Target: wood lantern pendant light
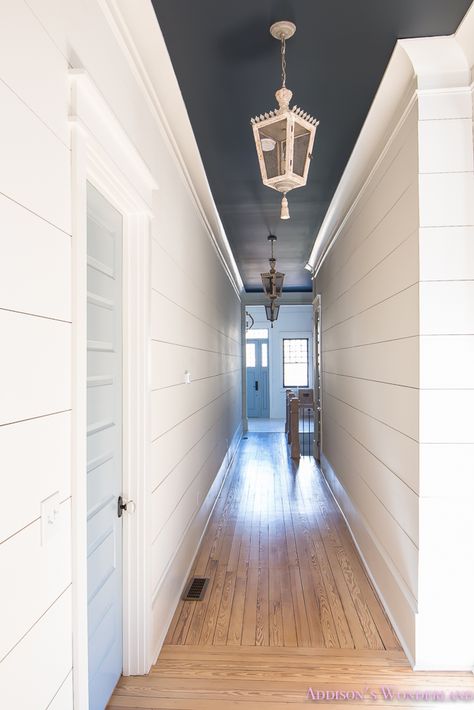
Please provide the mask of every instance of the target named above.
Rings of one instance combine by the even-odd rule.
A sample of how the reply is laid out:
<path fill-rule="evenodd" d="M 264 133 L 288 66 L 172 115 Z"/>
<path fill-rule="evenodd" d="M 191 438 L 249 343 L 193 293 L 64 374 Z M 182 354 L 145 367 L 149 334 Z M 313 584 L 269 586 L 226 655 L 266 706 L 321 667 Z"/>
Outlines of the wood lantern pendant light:
<path fill-rule="evenodd" d="M 295 25 L 287 20 L 272 24 L 270 34 L 281 42 L 281 66 L 282 86 L 275 93 L 279 108 L 251 119 L 263 184 L 282 193 L 281 219 L 289 219 L 290 216 L 286 194 L 291 190 L 306 185 L 309 168 L 318 121 L 296 106 L 290 109 L 289 104 L 293 94 L 286 86 L 286 40 L 293 36 L 296 30 Z"/>

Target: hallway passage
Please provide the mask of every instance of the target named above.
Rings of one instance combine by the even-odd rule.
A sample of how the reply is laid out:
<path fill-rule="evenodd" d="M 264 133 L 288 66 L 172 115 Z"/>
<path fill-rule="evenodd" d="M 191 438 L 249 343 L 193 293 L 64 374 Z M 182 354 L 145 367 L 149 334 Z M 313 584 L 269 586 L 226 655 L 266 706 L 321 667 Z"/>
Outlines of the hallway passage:
<path fill-rule="evenodd" d="M 142 708 L 194 710 L 256 709 L 267 710 L 305 705 L 308 688 L 358 690 L 390 684 L 402 687 L 473 688 L 471 674 L 417 674 L 413 673 L 364 569 L 343 519 L 312 457 L 304 458 L 297 464 L 290 460 L 283 433 L 249 433 L 241 444 L 237 457 L 221 492 L 191 574 L 210 578 L 203 602 L 180 601 L 159 658 L 148 677 L 122 678 L 108 708 Z M 370 701 L 371 706 L 386 705 L 384 700 Z M 411 702 L 397 702 L 397 707 L 412 707 Z M 330 703 L 334 709 L 343 705 Z"/>
<path fill-rule="evenodd" d="M 289 458 L 283 433 L 248 433 L 248 439 L 243 441 L 234 468 L 220 497 L 196 561 L 193 575 L 209 577 L 210 581 L 204 602 L 181 602 L 165 642 L 175 645 L 281 646 L 322 648 L 377 649 L 399 649 L 399 644 L 365 573 L 337 508 L 312 458 L 302 458 L 298 467 Z"/>

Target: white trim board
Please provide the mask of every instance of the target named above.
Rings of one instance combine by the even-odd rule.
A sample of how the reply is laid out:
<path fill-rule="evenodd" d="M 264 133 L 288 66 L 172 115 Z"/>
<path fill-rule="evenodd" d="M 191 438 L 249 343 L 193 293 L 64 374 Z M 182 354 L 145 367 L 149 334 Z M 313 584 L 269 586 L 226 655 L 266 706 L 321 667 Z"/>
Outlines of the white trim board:
<path fill-rule="evenodd" d="M 78 124 L 87 138 L 87 142 L 93 149 L 89 149 L 91 165 L 108 166 L 108 180 L 117 199 L 126 204 L 127 211 L 144 213 L 152 217 L 152 193 L 159 188 L 156 181 L 133 144 L 86 71 L 82 69 L 70 69 L 69 73 L 71 88 L 69 118 L 70 124 Z"/>
<path fill-rule="evenodd" d="M 130 142 L 94 85 L 84 72 L 71 71 L 71 105 L 70 109 L 72 160 L 72 239 L 73 251 L 72 274 L 73 371 L 72 478 L 73 518 L 72 522 L 73 640 L 73 678 L 75 710 L 86 710 L 88 705 L 87 572 L 87 491 L 84 473 L 86 466 L 86 355 L 87 333 L 86 304 L 87 278 L 87 181 L 91 182 L 124 216 L 124 300 L 123 309 L 124 329 L 123 488 L 124 498 L 133 499 L 137 505 L 135 514 L 124 516 L 123 538 L 124 624 L 124 647 L 123 670 L 125 674 L 147 673 L 150 666 L 150 641 L 149 636 L 151 607 L 149 577 L 150 566 L 148 541 L 149 507 L 147 478 L 149 474 L 149 385 L 148 346 L 150 335 L 150 287 L 151 200 L 156 184 Z M 132 176 L 133 186 L 126 176 Z"/>
<path fill-rule="evenodd" d="M 278 300 L 279 305 L 311 305 L 313 298 L 312 290 L 307 292 L 283 292 L 281 296 Z M 256 306 L 268 304 L 268 298 L 262 289 L 262 292 L 247 292 L 242 296 L 242 301 L 245 306 Z"/>

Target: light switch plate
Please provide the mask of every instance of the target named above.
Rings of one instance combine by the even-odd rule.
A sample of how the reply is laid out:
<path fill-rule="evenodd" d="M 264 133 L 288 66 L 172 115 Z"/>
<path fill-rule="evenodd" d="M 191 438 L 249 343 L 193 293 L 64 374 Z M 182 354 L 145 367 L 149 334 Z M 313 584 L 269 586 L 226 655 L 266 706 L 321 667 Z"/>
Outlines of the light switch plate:
<path fill-rule="evenodd" d="M 41 545 L 44 546 L 55 536 L 58 530 L 59 526 L 61 510 L 60 505 L 60 496 L 59 492 L 56 492 L 41 502 L 40 512 L 41 514 Z"/>

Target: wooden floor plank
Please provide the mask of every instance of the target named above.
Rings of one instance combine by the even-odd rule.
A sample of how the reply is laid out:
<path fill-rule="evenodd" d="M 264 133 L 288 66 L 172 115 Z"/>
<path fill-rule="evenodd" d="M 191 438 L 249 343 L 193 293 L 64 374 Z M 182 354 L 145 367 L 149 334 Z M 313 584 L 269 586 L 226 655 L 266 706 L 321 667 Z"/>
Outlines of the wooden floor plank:
<path fill-rule="evenodd" d="M 237 574 L 228 631 L 227 640 L 227 645 L 240 645 L 242 641 L 243 629 L 243 622 L 246 599 L 247 582 L 249 563 L 250 550 L 252 526 L 252 522 L 254 511 L 256 488 L 254 485 L 250 486 L 250 477 L 246 493 L 244 495 L 246 500 L 244 512 L 241 516 L 242 526 L 239 530 L 241 541 L 237 565 Z"/>
<path fill-rule="evenodd" d="M 243 609 L 242 630 L 241 645 L 255 645 L 257 621 L 257 597 L 258 575 L 258 568 L 260 541 L 260 504 L 255 486 L 255 493 L 253 501 L 253 506 L 250 530 L 250 540 L 247 579 Z"/>
<path fill-rule="evenodd" d="M 305 512 L 310 532 L 310 541 L 315 555 L 319 562 L 325 587 L 330 600 L 331 609 L 340 645 L 345 648 L 361 648 L 369 646 L 366 635 L 355 607 L 351 594 L 337 560 L 333 554 L 333 550 L 325 545 L 324 533 L 321 529 L 318 512 L 318 505 L 309 492 L 302 486 L 299 480 L 302 500 L 305 506 Z M 382 644 L 373 646 L 377 648 Z"/>
<path fill-rule="evenodd" d="M 335 529 L 339 538 L 340 545 L 349 556 L 353 572 L 357 575 L 358 583 L 364 598 L 370 609 L 371 614 L 377 627 L 378 632 L 386 649 L 400 649 L 400 643 L 394 632 L 389 620 L 365 571 L 349 531 L 343 520 L 337 517 L 326 507 L 325 503 L 321 503 L 320 508 L 324 518 L 331 514 L 334 523 Z"/>
<path fill-rule="evenodd" d="M 200 603 L 196 604 L 190 625 L 186 636 L 185 645 L 198 645 L 207 611 L 218 566 L 217 560 L 207 559 L 207 565 L 202 573 L 194 572 L 195 576 L 203 576 L 208 577 L 209 581 L 204 598 Z"/>
<path fill-rule="evenodd" d="M 247 658 L 271 659 L 273 663 L 285 662 L 289 655 L 284 648 L 274 647 L 259 648 L 255 646 L 225 647 L 215 647 L 209 644 L 196 648 L 188 647 L 181 645 L 164 645 L 159 656 L 158 663 L 169 660 L 191 658 L 189 659 L 206 658 L 235 659 L 241 656 Z M 363 661 L 365 663 L 373 661 L 378 664 L 390 664 L 395 663 L 398 667 L 403 664 L 409 669 L 408 660 L 402 650 L 385 651 L 365 648 L 361 649 L 337 649 L 296 647 L 291 649 L 291 657 L 299 663 L 307 659 L 314 660 L 318 658 L 326 658 L 347 660 L 348 659 L 362 659 L 358 663 Z"/>
<path fill-rule="evenodd" d="M 216 626 L 217 618 L 223 591 L 226 572 L 226 567 L 223 565 L 218 565 L 214 578 L 204 619 L 199 640 L 199 645 L 204 645 L 212 643 Z"/>
<path fill-rule="evenodd" d="M 294 571 L 292 576 L 297 585 L 293 592 L 293 598 L 298 598 L 298 577 L 301 584 L 301 592 L 303 596 L 310 646 L 317 647 L 325 645 L 321 621 L 320 608 L 320 600 L 318 594 L 318 589 L 315 588 L 310 570 L 310 561 L 299 513 L 299 502 L 296 496 L 297 490 L 296 478 L 293 465 L 287 458 L 286 451 L 281 458 L 287 463 L 284 471 L 288 471 L 287 480 L 285 489 L 285 507 L 288 501 L 288 524 L 293 533 L 292 547 L 294 546 L 290 560 L 296 560 L 298 574 Z M 295 620 L 298 616 L 299 611 L 295 610 Z M 300 614 L 303 610 L 299 606 Z M 280 447 L 283 442 L 279 441 Z"/>
<path fill-rule="evenodd" d="M 267 494 L 262 492 L 263 484 L 261 490 L 257 493 L 261 511 L 259 529 L 259 549 L 257 583 L 257 602 L 255 643 L 259 646 L 269 646 L 269 545 L 268 498 Z M 261 479 L 266 474 L 261 471 Z"/>
<path fill-rule="evenodd" d="M 284 646 L 283 621 L 281 591 L 281 580 L 280 557 L 281 548 L 283 543 L 278 517 L 278 492 L 279 470 L 272 467 L 273 457 L 269 455 L 267 461 L 271 470 L 276 472 L 269 478 L 268 495 L 269 506 L 268 515 L 269 544 L 269 638 L 271 646 Z M 271 449 L 266 453 L 270 454 Z"/>

